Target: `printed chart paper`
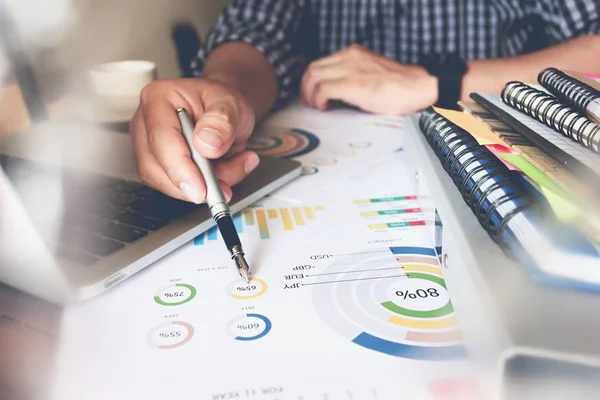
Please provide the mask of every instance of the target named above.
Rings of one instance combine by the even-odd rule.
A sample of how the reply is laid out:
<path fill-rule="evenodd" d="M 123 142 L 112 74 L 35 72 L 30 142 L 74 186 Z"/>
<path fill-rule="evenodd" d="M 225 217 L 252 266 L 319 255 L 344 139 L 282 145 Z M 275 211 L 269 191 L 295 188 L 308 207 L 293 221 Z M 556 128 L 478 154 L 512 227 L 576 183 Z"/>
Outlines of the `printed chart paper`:
<path fill-rule="evenodd" d="M 401 148 L 401 121 L 390 122 L 388 116 L 380 125 L 368 123 L 336 131 L 335 124 L 311 132 L 301 126 L 283 131 L 270 128 L 252 143 L 266 153 L 297 158 L 308 167 L 318 168 L 318 173 L 304 175 L 235 216 L 235 223 L 252 268 L 253 278 L 249 285 L 240 278 L 216 229 L 211 230 L 100 297 L 68 309 L 64 315 L 60 361 L 56 370 L 55 399 L 297 399 L 468 399 L 465 388 L 470 388 L 468 355 L 461 339 L 461 332 L 444 279 L 432 232 L 440 228 L 434 209 L 415 194 L 417 189 L 408 174 Z M 336 163 L 315 165 L 314 160 L 335 159 Z M 370 147 L 348 145 L 369 142 Z"/>

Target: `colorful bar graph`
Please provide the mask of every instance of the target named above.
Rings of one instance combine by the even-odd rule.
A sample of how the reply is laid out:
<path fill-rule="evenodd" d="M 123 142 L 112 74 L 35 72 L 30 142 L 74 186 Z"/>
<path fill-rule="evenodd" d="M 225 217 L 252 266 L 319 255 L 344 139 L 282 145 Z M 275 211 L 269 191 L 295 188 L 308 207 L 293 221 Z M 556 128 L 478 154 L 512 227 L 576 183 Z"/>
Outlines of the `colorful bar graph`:
<path fill-rule="evenodd" d="M 409 208 L 405 209 L 393 209 L 389 210 L 369 211 L 365 211 L 360 213 L 361 216 L 366 217 L 377 216 L 396 215 L 414 213 L 418 213 L 425 212 L 420 208 Z M 427 211 L 429 210 L 424 210 Z"/>
<path fill-rule="evenodd" d="M 292 214 L 293 214 L 296 225 L 301 226 L 305 225 L 305 221 L 301 211 L 300 208 L 295 207 L 293 208 L 292 209 Z"/>
<path fill-rule="evenodd" d="M 260 209 L 256 211 L 256 218 L 258 222 L 259 234 L 261 239 L 269 239 L 270 235 L 267 223 L 266 215 L 264 210 Z"/>
<path fill-rule="evenodd" d="M 246 225 L 251 226 L 252 226 L 255 224 L 253 211 L 251 210 L 246 210 L 244 213 L 244 214 Z"/>
<path fill-rule="evenodd" d="M 233 216 L 233 220 L 237 233 L 245 233 L 249 228 L 244 229 L 244 224 L 247 227 L 257 226 L 260 239 L 270 239 L 273 230 L 273 226 L 269 227 L 269 220 L 275 220 L 281 217 L 281 222 L 285 231 L 293 231 L 296 226 L 306 226 L 310 220 L 316 219 L 316 211 L 321 211 L 326 208 L 322 206 L 308 206 L 274 209 L 264 209 L 258 208 L 246 210 Z M 219 232 L 217 227 L 213 227 L 193 240 L 195 246 L 203 245 L 207 241 L 213 241 L 218 238 Z"/>
<path fill-rule="evenodd" d="M 354 204 L 360 204 L 379 203 L 410 200 L 416 200 L 418 196 L 411 195 L 413 196 L 402 196 L 388 197 L 380 198 L 362 199 L 354 200 Z"/>
<path fill-rule="evenodd" d="M 409 222 L 402 222 L 382 223 L 370 224 L 367 226 L 371 229 L 377 229 L 398 228 L 403 228 L 415 226 L 425 226 L 427 222 L 423 221 L 411 221 Z"/>
<path fill-rule="evenodd" d="M 284 228 L 287 231 L 293 230 L 294 228 L 289 211 L 288 209 L 283 208 L 279 210 L 282 220 Z"/>

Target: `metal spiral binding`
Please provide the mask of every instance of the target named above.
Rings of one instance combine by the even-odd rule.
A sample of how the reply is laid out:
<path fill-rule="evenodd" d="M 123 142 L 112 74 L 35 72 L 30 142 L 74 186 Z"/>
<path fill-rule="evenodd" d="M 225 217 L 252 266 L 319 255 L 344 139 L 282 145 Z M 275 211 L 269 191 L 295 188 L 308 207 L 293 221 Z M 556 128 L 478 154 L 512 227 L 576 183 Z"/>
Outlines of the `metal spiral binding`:
<path fill-rule="evenodd" d="M 484 146 L 480 145 L 470 134 L 429 108 L 421 113 L 419 125 L 426 139 L 439 159 L 443 167 L 452 179 L 462 195 L 465 202 L 471 209 L 482 226 L 496 242 L 502 245 L 503 231 L 508 221 L 515 215 L 536 205 L 535 201 L 529 192 L 511 179 L 510 170 L 492 153 Z M 511 209 L 500 222 L 494 220 L 493 215 L 496 210 L 506 205 Z M 503 191 L 495 200 L 491 201 L 488 195 L 499 190 Z M 476 200 L 476 193 L 480 194 Z M 475 163 L 479 164 L 473 167 Z"/>
<path fill-rule="evenodd" d="M 541 71 L 538 76 L 538 82 L 546 89 L 565 104 L 569 104 L 573 108 L 579 111 L 580 113 L 585 114 L 588 106 L 593 100 L 600 97 L 600 91 L 586 84 L 575 79 L 563 72 L 555 68 L 551 67 Z"/>
<path fill-rule="evenodd" d="M 569 138 L 598 153 L 600 152 L 600 127 L 587 118 L 572 110 L 574 109 L 559 102 L 555 97 L 521 82 L 513 81 L 506 84 L 502 91 L 501 96 L 504 102 L 521 111 L 561 133 Z"/>

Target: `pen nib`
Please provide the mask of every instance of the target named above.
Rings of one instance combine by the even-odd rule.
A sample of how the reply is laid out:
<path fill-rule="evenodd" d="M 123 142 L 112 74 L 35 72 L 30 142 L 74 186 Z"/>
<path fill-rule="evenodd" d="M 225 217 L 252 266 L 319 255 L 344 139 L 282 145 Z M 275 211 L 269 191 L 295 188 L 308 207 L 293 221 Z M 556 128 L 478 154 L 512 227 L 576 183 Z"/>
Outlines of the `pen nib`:
<path fill-rule="evenodd" d="M 245 279 L 246 283 L 250 283 L 250 279 L 249 266 L 244 257 L 242 254 L 237 254 L 234 258 L 236 264 L 238 269 L 241 276 L 241 277 Z"/>

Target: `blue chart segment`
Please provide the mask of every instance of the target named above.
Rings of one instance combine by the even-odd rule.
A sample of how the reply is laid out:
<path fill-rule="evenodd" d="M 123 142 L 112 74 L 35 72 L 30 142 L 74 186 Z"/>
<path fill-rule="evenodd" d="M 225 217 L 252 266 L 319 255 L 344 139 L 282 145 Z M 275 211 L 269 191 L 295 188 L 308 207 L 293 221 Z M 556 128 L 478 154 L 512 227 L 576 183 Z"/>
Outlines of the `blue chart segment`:
<path fill-rule="evenodd" d="M 390 247 L 382 249 L 346 255 L 312 276 L 314 281 L 305 283 L 304 287 L 312 287 L 314 305 L 321 318 L 334 330 L 356 345 L 390 356 L 421 360 L 440 361 L 460 359 L 466 357 L 466 350 L 462 343 L 461 334 L 451 301 L 448 294 L 435 248 L 415 247 Z"/>
<path fill-rule="evenodd" d="M 270 319 L 263 315 L 255 313 L 250 313 L 239 316 L 230 323 L 229 330 L 234 339 L 240 341 L 252 341 L 257 340 L 267 335 L 271 331 L 272 325 Z"/>
<path fill-rule="evenodd" d="M 422 347 L 394 342 L 374 336 L 365 332 L 363 332 L 353 339 L 354 344 L 355 343 L 366 348 L 395 356 L 406 358 L 426 360 L 438 360 L 459 358 L 464 356 L 464 349 L 458 346 L 446 347 Z"/>

